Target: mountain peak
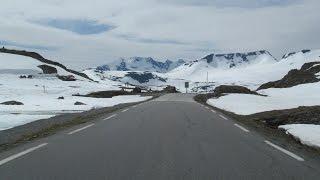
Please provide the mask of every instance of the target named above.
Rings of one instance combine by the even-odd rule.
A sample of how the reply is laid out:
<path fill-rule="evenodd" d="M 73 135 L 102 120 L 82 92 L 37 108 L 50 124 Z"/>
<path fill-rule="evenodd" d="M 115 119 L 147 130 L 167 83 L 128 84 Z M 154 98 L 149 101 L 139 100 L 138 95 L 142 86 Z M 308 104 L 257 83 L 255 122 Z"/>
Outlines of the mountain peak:
<path fill-rule="evenodd" d="M 96 69 L 100 71 L 108 71 L 112 70 L 117 71 L 149 71 L 163 73 L 167 72 L 185 63 L 185 61 L 181 59 L 175 62 L 170 60 L 166 60 L 165 62 L 158 61 L 154 59 L 151 57 L 132 57 L 130 58 L 121 58 L 117 61 L 105 65 L 99 66 Z"/>

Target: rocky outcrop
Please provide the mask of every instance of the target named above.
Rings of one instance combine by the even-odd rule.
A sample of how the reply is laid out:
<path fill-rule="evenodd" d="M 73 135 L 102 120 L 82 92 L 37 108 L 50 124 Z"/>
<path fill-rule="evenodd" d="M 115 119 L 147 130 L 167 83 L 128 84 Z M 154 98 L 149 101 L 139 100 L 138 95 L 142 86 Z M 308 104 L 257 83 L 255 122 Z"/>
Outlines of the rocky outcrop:
<path fill-rule="evenodd" d="M 178 93 L 178 90 L 177 92 L 176 87 L 172 86 L 168 86 L 164 88 L 161 92 L 166 93 Z"/>
<path fill-rule="evenodd" d="M 132 79 L 137 81 L 142 84 L 144 83 L 148 83 L 151 80 L 158 80 L 164 82 L 166 82 L 166 79 L 165 79 L 153 74 L 154 73 L 145 72 L 141 73 L 135 72 L 129 72 L 129 73 L 125 75 L 125 77 L 129 77 L 132 78 Z"/>
<path fill-rule="evenodd" d="M 0 48 L 0 52 L 3 53 L 5 53 L 19 55 L 33 58 L 41 62 L 46 64 L 53 65 L 57 66 L 73 74 L 75 74 L 82 77 L 90 80 L 92 81 L 94 81 L 85 74 L 71 69 L 69 69 L 65 66 L 60 63 L 50 60 L 49 60 L 45 58 L 39 54 L 35 52 L 30 52 L 22 50 L 17 50 L 7 49 L 3 47 L 4 48 Z"/>
<path fill-rule="evenodd" d="M 40 65 L 38 66 L 41 70 L 42 68 L 43 74 L 57 74 L 58 72 L 56 68 L 48 65 L 43 64 L 45 65 Z"/>
<path fill-rule="evenodd" d="M 241 94 L 247 94 L 260 95 L 256 92 L 252 91 L 251 90 L 247 88 L 242 86 L 230 85 L 223 85 L 216 87 L 214 91 L 214 95 L 215 97 L 219 97 L 223 95 L 224 94 L 234 93 Z"/>
<path fill-rule="evenodd" d="M 320 80 L 317 76 L 316 74 L 320 72 L 320 62 L 311 62 L 303 65 L 300 70 L 296 69 L 291 70 L 291 71 L 280 80 L 266 83 L 260 86 L 258 89 L 259 90 L 271 88 L 287 88 L 295 86 L 301 84 L 312 83 L 319 82 Z"/>
<path fill-rule="evenodd" d="M 25 105 L 21 102 L 15 101 L 5 101 L 7 102 L 0 103 L 0 104 L 5 105 Z"/>
<path fill-rule="evenodd" d="M 261 121 L 265 123 L 269 126 L 276 128 L 280 125 L 291 124 L 315 124 L 320 125 L 320 106 L 313 106 L 311 107 L 300 107 L 292 109 L 284 110 L 278 110 L 259 113 L 247 116 L 246 117 L 250 120 L 254 120 Z"/>
<path fill-rule="evenodd" d="M 73 104 L 75 105 L 86 105 L 86 104 L 78 101 Z"/>

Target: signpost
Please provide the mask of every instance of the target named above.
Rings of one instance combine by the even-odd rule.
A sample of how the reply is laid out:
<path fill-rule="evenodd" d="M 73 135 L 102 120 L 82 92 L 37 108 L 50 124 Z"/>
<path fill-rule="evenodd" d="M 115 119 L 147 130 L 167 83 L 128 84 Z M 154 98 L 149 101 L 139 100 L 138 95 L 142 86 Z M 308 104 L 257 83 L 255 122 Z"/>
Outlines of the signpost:
<path fill-rule="evenodd" d="M 185 82 L 186 93 L 188 93 L 189 83 L 190 82 Z"/>

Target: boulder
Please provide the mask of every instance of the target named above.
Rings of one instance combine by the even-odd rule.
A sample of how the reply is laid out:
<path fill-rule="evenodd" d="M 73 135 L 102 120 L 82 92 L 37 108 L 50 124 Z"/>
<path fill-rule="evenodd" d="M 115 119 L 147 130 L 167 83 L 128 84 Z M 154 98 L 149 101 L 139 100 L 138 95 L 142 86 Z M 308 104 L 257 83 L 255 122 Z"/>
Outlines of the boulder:
<path fill-rule="evenodd" d="M 86 105 L 86 104 L 78 101 L 73 104 L 75 105 Z"/>
<path fill-rule="evenodd" d="M 132 91 L 132 93 L 141 93 L 142 91 L 142 89 L 138 87 L 135 87 Z"/>
<path fill-rule="evenodd" d="M 59 101 L 60 100 L 66 99 L 62 96 L 58 97 Z"/>
<path fill-rule="evenodd" d="M 172 86 L 169 86 L 165 87 L 162 91 L 162 92 L 167 93 L 178 93 L 178 90 L 177 92 L 176 87 Z"/>
<path fill-rule="evenodd" d="M 37 66 L 41 69 L 42 69 L 43 73 L 46 74 L 57 74 L 58 72 L 56 68 L 45 64 Z"/>
<path fill-rule="evenodd" d="M 21 102 L 15 101 L 5 101 L 7 102 L 0 103 L 0 104 L 5 105 L 25 105 Z"/>

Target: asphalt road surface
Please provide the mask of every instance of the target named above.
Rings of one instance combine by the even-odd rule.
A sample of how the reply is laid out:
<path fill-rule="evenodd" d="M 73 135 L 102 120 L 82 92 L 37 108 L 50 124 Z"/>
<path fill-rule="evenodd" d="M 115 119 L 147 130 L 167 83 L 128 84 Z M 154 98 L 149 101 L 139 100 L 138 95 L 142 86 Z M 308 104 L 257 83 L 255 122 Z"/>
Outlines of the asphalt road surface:
<path fill-rule="evenodd" d="M 175 95 L 167 95 L 155 100 L 109 114 L 103 119 L 77 126 L 49 137 L 32 142 L 0 154 L 0 180 L 105 180 L 130 180 L 134 179 L 141 180 L 186 180 L 190 179 L 203 180 L 220 180 L 229 179 L 233 180 L 248 179 L 266 180 L 277 179 L 281 180 L 292 179 L 308 179 L 313 180 L 320 179 L 319 167 L 307 161 L 303 156 L 286 150 L 265 138 L 236 122 L 193 101 L 191 95 L 179 94 Z"/>

